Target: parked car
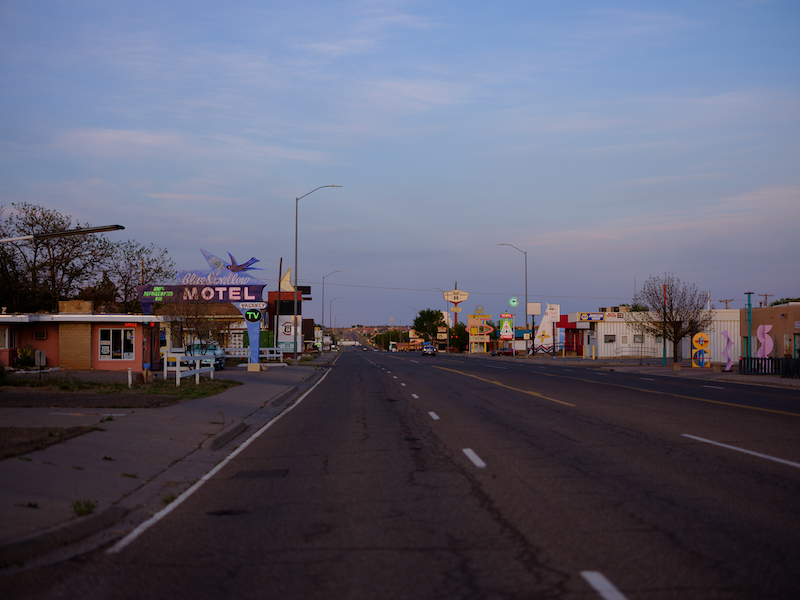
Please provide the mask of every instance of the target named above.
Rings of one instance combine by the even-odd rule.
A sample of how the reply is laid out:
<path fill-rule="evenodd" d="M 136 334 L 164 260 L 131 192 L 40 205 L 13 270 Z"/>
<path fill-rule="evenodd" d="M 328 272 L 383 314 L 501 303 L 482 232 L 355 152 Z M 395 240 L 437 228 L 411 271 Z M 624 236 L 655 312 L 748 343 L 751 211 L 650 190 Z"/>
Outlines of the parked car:
<path fill-rule="evenodd" d="M 210 342 L 206 344 L 197 343 L 188 345 L 185 350 L 187 355 L 200 355 L 213 357 L 213 365 L 216 370 L 222 370 L 225 365 L 225 351 L 215 342 Z M 205 361 L 205 360 L 200 363 L 206 366 L 210 366 L 211 361 Z"/>
<path fill-rule="evenodd" d="M 436 356 L 437 352 L 436 348 L 431 344 L 425 344 L 424 346 L 423 344 L 422 354 L 423 356 L 428 355 Z"/>

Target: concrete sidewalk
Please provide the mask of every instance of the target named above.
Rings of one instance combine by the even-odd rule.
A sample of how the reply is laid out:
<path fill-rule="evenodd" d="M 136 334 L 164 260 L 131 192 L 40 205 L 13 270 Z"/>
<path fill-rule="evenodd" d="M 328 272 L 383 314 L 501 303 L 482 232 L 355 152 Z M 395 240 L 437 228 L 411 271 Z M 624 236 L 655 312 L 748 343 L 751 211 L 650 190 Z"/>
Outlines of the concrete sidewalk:
<path fill-rule="evenodd" d="M 294 397 L 313 384 L 336 357 L 336 353 L 329 353 L 294 367 L 271 368 L 260 373 L 231 368 L 214 375 L 244 383 L 215 396 L 185 401 L 168 407 L 145 409 L 69 409 L 16 408 L 0 409 L 0 422 L 5 426 L 34 427 L 98 426 L 97 430 L 24 456 L 0 460 L 0 567 L 19 566 L 34 558 L 93 535 L 96 546 L 121 536 L 161 509 L 211 469 L 238 444 L 284 410 Z M 90 503 L 95 506 L 89 515 L 76 516 L 75 503 Z"/>

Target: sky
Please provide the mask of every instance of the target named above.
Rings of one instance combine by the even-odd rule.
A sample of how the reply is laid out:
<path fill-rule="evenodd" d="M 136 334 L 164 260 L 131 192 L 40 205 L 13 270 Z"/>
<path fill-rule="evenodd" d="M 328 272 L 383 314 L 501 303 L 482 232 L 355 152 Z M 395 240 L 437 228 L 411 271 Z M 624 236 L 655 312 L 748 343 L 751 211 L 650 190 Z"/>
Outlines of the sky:
<path fill-rule="evenodd" d="M 747 293 L 800 297 L 800 4 L 796 0 L 529 1 L 209 1 L 5 0 L 0 7 L 0 206 L 26 201 L 69 215 L 78 223 L 125 225 L 107 237 L 164 247 L 180 271 L 208 268 L 199 248 L 243 261 L 255 256 L 268 289 L 275 289 L 282 258 L 283 270 L 294 263 L 296 207 L 299 221 L 297 275 L 313 291 L 303 315 L 320 320 L 325 276 L 325 324 L 410 324 L 419 309 L 446 307 L 441 290 L 468 292 L 462 315 L 479 307 L 496 318 L 516 296 L 527 301 L 560 304 L 562 314 L 625 304 L 648 277 L 670 273 L 707 291 L 716 307 L 744 308 Z"/>

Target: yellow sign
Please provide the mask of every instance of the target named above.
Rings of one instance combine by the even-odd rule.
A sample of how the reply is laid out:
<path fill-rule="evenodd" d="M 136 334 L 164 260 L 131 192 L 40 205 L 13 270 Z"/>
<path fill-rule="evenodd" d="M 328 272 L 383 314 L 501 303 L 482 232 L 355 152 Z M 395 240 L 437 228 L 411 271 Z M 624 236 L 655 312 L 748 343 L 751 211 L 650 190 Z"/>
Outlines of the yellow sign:
<path fill-rule="evenodd" d="M 710 343 L 710 339 L 707 333 L 701 332 L 694 335 L 693 340 L 693 344 L 695 348 L 699 350 L 703 350 L 707 349 Z"/>

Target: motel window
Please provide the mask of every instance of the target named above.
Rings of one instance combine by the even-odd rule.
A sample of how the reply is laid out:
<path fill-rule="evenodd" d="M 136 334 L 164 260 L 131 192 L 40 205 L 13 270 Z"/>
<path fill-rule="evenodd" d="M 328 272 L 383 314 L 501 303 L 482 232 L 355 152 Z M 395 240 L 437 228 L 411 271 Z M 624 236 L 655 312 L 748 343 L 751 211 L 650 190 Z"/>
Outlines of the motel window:
<path fill-rule="evenodd" d="M 99 345 L 100 356 L 100 360 L 134 360 L 134 329 L 99 329 L 100 342 Z"/>
<path fill-rule="evenodd" d="M 625 336 L 621 336 L 621 343 L 624 344 L 628 344 L 628 336 L 624 335 Z"/>
<path fill-rule="evenodd" d="M 634 334 L 633 338 L 633 342 L 636 344 L 643 344 L 644 342 L 644 335 L 642 334 Z"/>
<path fill-rule="evenodd" d="M 16 341 L 15 330 L 11 329 L 5 328 L 0 330 L 0 349 L 10 349 L 16 347 Z"/>
<path fill-rule="evenodd" d="M 607 343 L 615 343 L 616 337 L 615 335 L 605 335 L 604 338 L 604 342 Z"/>

